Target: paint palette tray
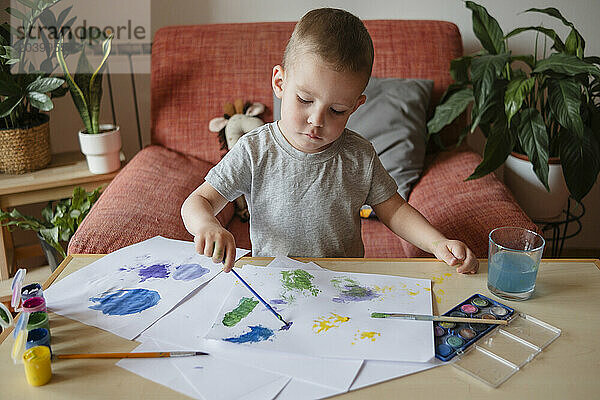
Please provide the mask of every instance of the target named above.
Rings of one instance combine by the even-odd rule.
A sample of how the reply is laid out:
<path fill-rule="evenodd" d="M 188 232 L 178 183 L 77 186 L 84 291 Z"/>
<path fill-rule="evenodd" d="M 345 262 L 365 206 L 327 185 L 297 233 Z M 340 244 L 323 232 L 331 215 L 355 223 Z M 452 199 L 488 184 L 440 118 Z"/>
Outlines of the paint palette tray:
<path fill-rule="evenodd" d="M 478 307 L 478 312 L 469 316 L 476 317 L 492 311 L 493 307 L 504 307 L 508 314 L 500 316 L 503 312 L 495 308 L 497 319 L 508 319 L 508 325 L 494 325 L 481 330 L 473 339 L 468 341 L 461 347 L 455 348 L 451 358 L 456 356 L 452 365 L 461 370 L 493 387 L 497 387 L 508 379 L 525 365 L 531 361 L 551 343 L 561 335 L 561 330 L 526 314 L 516 313 L 513 309 L 477 293 L 448 312 L 448 315 L 465 304 L 485 304 L 477 299 L 483 299 L 489 302 L 488 307 Z M 436 358 L 438 346 L 441 342 L 439 335 L 436 339 Z M 450 334 L 455 334 L 456 328 L 465 329 L 457 326 Z"/>
<path fill-rule="evenodd" d="M 495 329 L 498 325 L 475 324 L 447 322 L 436 322 L 434 326 L 435 348 L 436 357 L 443 361 L 449 361 L 457 355 L 462 353 L 473 344 L 487 334 Z M 444 316 L 468 318 L 478 318 L 498 320 L 507 320 L 516 313 L 512 308 L 479 294 L 475 294 L 470 297 L 445 313 Z"/>

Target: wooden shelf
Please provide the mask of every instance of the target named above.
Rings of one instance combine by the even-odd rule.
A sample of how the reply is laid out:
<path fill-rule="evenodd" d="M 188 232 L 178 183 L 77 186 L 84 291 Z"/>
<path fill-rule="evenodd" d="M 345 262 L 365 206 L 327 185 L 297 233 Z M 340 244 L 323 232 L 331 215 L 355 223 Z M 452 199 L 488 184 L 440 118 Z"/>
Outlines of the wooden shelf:
<path fill-rule="evenodd" d="M 81 185 L 88 192 L 100 186 L 107 186 L 120 170 L 106 174 L 94 174 L 89 171 L 83 154 L 78 151 L 53 154 L 51 163 L 48 167 L 34 172 L 18 175 L 0 174 L 0 208 L 5 210 L 19 206 L 57 200 L 71 196 L 74 188 Z M 15 249 L 12 242 L 12 234 L 4 227 L 0 232 L 0 276 L 0 280 L 8 279 L 16 261 L 15 254 Z M 17 255 L 22 256 L 24 251 L 18 251 Z"/>

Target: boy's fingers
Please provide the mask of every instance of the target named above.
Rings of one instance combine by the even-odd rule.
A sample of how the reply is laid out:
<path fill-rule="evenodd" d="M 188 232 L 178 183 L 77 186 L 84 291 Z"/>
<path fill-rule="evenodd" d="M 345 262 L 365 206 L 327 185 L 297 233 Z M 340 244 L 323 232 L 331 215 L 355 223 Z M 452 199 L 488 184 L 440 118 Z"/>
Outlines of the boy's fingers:
<path fill-rule="evenodd" d="M 204 239 L 198 236 L 195 236 L 194 239 L 195 246 L 195 250 L 198 254 L 202 255 L 204 251 Z"/>
<path fill-rule="evenodd" d="M 441 246 L 440 253 L 442 254 L 439 254 L 440 258 L 446 263 L 451 266 L 455 265 L 458 261 L 451 251 L 445 246 Z"/>
<path fill-rule="evenodd" d="M 216 242 L 214 246 L 214 250 L 212 256 L 212 260 L 214 263 L 218 263 L 222 261 L 223 259 L 223 255 L 224 253 L 222 249 L 222 244 L 221 246 L 220 242 Z"/>
<path fill-rule="evenodd" d="M 228 246 L 226 249 L 224 263 L 225 267 L 229 269 L 226 271 L 230 271 L 233 267 L 235 260 L 235 255 L 236 255 L 235 251 L 235 247 L 233 244 L 232 246 Z"/>
<path fill-rule="evenodd" d="M 203 255 L 207 257 L 213 257 L 214 246 L 214 242 L 210 240 L 205 240 L 204 250 Z"/>

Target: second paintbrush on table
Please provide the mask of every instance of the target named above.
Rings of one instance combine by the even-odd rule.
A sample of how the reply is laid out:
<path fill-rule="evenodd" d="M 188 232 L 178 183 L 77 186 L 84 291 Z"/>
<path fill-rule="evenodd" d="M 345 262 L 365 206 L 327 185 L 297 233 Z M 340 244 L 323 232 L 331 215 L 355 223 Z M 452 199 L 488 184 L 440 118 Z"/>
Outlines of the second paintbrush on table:
<path fill-rule="evenodd" d="M 373 312 L 371 315 L 372 318 L 382 318 L 384 319 L 388 318 L 409 320 L 426 321 L 455 322 L 462 323 L 498 325 L 507 325 L 509 321 L 503 320 L 499 320 L 475 318 L 443 316 L 427 315 L 414 314 L 394 313 L 389 313 Z"/>

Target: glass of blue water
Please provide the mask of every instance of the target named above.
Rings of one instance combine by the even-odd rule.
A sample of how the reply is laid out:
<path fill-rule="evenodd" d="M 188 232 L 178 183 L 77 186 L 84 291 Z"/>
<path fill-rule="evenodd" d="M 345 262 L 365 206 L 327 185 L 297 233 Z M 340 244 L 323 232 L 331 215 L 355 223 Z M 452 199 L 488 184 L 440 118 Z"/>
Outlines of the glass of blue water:
<path fill-rule="evenodd" d="M 535 232 L 519 227 L 500 227 L 491 231 L 489 235 L 488 274 L 488 288 L 494 295 L 507 300 L 527 300 L 532 296 L 535 288 L 537 274 L 545 243 L 544 238 Z"/>

